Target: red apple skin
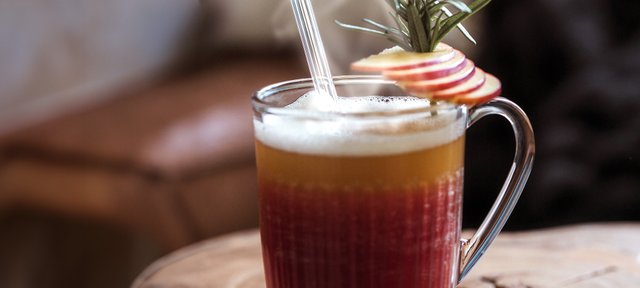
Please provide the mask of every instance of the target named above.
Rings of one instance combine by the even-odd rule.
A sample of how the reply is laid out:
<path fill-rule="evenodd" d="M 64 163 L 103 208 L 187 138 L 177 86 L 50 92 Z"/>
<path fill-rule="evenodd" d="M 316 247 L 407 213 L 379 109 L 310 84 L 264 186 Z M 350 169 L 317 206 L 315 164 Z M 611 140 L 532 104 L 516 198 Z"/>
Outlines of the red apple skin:
<path fill-rule="evenodd" d="M 431 94 L 431 98 L 435 100 L 445 100 L 452 99 L 459 96 L 469 93 L 480 88 L 484 83 L 486 79 L 485 73 L 481 68 L 476 67 L 473 75 L 468 79 L 461 83 L 457 86 L 442 90 L 435 91 Z"/>
<path fill-rule="evenodd" d="M 453 102 L 460 104 L 465 104 L 471 106 L 486 102 L 500 95 L 501 93 L 501 84 L 499 79 L 489 73 L 485 73 L 486 77 L 486 80 L 483 85 L 479 88 L 473 91 L 463 95 L 454 98 Z"/>
<path fill-rule="evenodd" d="M 445 62 L 424 67 L 406 70 L 386 70 L 382 72 L 385 77 L 389 79 L 403 82 L 428 80 L 431 79 L 445 77 L 459 71 L 464 68 L 465 62 L 465 55 L 455 49 L 456 55 L 450 60 Z"/>
<path fill-rule="evenodd" d="M 379 54 L 358 61 L 352 64 L 352 70 L 371 72 L 381 72 L 385 78 L 397 81 L 399 86 L 409 93 L 418 97 L 447 101 L 453 103 L 472 106 L 486 102 L 500 95 L 502 91 L 500 80 L 494 76 L 476 67 L 472 61 L 467 59 L 463 53 L 445 44 L 440 44 L 435 52 L 425 53 L 419 53 L 407 52 L 398 47 L 394 47 Z"/>
<path fill-rule="evenodd" d="M 468 80 L 474 76 L 476 68 L 474 64 L 471 60 L 466 59 L 463 68 L 459 71 L 446 77 L 439 78 L 420 81 L 400 82 L 398 85 L 402 87 L 407 91 L 413 93 L 418 93 L 433 92 L 450 88 L 460 85 Z"/>
<path fill-rule="evenodd" d="M 406 70 L 429 66 L 445 62 L 451 59 L 455 56 L 455 52 L 452 47 L 444 43 L 440 43 L 434 52 L 424 53 L 407 52 L 403 50 L 386 54 L 383 53 L 362 59 L 351 64 L 351 69 L 356 71 L 369 72 L 393 71 L 400 70 Z"/>
<path fill-rule="evenodd" d="M 428 60 L 412 64 L 408 64 L 400 66 L 394 66 L 386 69 L 384 70 L 391 71 L 408 70 L 430 66 L 442 63 L 447 61 L 453 58 L 456 55 L 453 53 L 447 53 L 446 55 Z"/>

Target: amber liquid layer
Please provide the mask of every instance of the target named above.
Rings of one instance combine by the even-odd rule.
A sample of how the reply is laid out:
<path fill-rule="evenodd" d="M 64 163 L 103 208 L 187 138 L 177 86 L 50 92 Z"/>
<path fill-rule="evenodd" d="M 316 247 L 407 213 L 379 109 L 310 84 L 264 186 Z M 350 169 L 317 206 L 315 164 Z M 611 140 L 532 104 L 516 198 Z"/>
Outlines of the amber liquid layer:
<path fill-rule="evenodd" d="M 364 157 L 311 156 L 282 151 L 257 143 L 257 154 L 260 184 L 260 220 L 264 262 L 268 288 L 323 288 L 360 287 L 447 288 L 454 287 L 458 263 L 462 180 L 463 138 L 443 146 L 400 155 Z M 302 163 L 296 170 L 282 163 Z M 348 169 L 363 169 L 358 172 Z"/>

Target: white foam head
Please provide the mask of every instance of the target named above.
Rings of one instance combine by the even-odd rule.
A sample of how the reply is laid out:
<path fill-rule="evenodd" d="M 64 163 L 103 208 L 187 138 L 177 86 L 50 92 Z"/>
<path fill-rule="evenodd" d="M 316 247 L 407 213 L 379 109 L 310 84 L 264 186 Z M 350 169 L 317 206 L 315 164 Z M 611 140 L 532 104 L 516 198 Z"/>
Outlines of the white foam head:
<path fill-rule="evenodd" d="M 429 113 L 417 113 L 400 116 L 388 116 L 383 121 L 379 118 L 365 117 L 355 119 L 341 116 L 316 119 L 310 116 L 324 115 L 328 112 L 343 114 L 365 112 L 402 111 L 402 110 L 426 108 L 430 105 L 427 100 L 408 96 L 389 97 L 385 96 L 340 97 L 335 101 L 325 95 L 319 95 L 312 92 L 301 97 L 285 108 L 304 112 L 311 117 L 300 119 L 294 119 L 280 115 L 264 114 L 261 121 L 254 120 L 256 138 L 264 144 L 278 149 L 305 154 L 340 156 L 364 156 L 400 154 L 438 146 L 451 142 L 463 135 L 465 130 L 465 118 L 459 116 L 456 109 L 441 111 L 435 116 L 425 116 Z"/>

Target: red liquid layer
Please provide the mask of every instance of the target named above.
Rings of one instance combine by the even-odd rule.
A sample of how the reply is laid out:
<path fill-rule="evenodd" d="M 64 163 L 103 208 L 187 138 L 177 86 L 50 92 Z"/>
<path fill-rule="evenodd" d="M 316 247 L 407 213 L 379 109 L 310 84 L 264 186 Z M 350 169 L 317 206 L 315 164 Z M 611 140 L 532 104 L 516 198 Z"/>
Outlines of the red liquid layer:
<path fill-rule="evenodd" d="M 340 187 L 333 185 L 293 185 L 279 181 L 270 181 L 262 178 L 260 190 L 261 204 L 260 220 L 264 262 L 268 288 L 360 288 L 365 287 L 398 288 L 453 288 L 456 281 L 458 264 L 462 175 L 461 169 L 421 185 L 378 188 L 358 186 Z"/>

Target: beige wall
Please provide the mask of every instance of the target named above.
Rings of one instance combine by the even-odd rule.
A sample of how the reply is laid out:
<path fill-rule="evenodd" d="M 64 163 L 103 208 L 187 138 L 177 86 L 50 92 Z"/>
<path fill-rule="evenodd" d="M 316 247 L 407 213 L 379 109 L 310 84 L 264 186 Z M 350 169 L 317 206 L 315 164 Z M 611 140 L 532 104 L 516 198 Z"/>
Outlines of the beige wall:
<path fill-rule="evenodd" d="M 179 49 L 180 40 L 188 29 L 198 5 L 197 0 L 113 0 L 109 1 L 91 0 L 3 0 L 0 4 L 0 132 L 22 121 L 45 117 L 62 109 L 91 102 L 104 94 L 98 93 L 105 89 L 117 87 L 127 82 L 141 81 L 168 64 Z"/>

